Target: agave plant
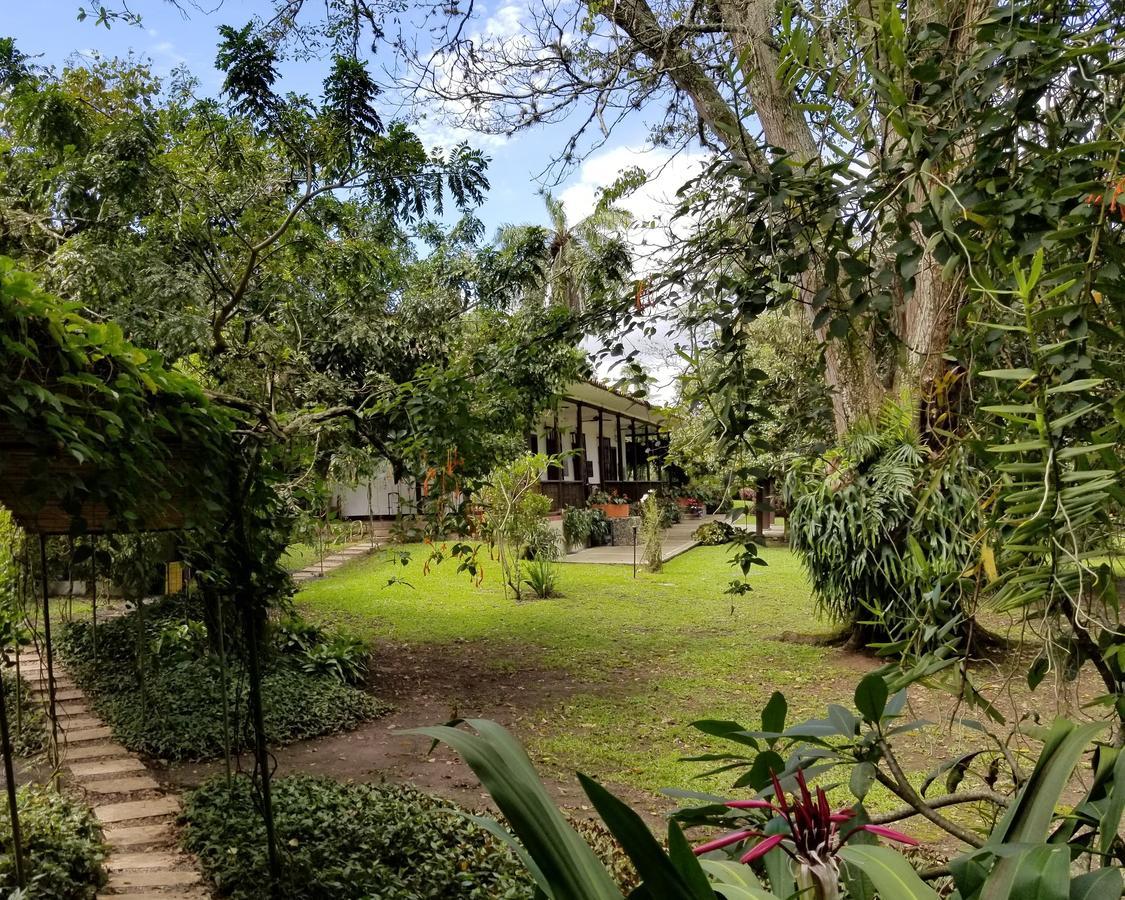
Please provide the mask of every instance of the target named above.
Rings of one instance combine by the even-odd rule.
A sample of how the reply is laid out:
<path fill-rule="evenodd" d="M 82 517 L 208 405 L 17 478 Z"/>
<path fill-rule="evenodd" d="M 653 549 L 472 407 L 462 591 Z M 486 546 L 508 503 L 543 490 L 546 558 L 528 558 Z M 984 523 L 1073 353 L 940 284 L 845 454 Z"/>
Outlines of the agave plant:
<path fill-rule="evenodd" d="M 817 787 L 814 794 L 808 787 L 803 771 L 798 769 L 795 774 L 799 790 L 788 801 L 776 774 L 771 773 L 775 802 L 758 799 L 731 801 L 723 804 L 731 809 L 767 811 L 784 823 L 784 829 L 771 834 L 754 827 L 740 829 L 695 847 L 693 852 L 698 856 L 761 837 L 740 858 L 740 862 L 748 864 L 763 857 L 776 847 L 791 858 L 798 894 L 811 900 L 837 900 L 840 896 L 840 863 L 838 852 L 849 839 L 860 833 L 867 833 L 909 845 L 918 845 L 918 840 L 898 831 L 869 823 L 855 824 L 843 830 L 857 815 L 851 808 L 831 809 L 824 789 Z"/>

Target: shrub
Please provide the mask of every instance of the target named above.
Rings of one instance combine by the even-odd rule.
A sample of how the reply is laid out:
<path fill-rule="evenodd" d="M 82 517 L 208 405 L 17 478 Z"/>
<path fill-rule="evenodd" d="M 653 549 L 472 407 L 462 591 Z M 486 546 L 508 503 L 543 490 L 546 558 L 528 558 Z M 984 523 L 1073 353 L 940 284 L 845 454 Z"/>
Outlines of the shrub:
<path fill-rule="evenodd" d="M 603 510 L 591 508 L 568 507 L 563 510 L 563 536 L 568 548 L 585 545 L 587 541 L 594 545 L 604 544 L 609 541 L 611 534 L 611 527 L 608 519 Z"/>
<path fill-rule="evenodd" d="M 100 838 L 100 828 L 93 814 L 88 808 L 45 786 L 30 784 L 18 789 L 17 796 L 24 860 L 30 885 L 23 894 L 17 892 L 10 821 L 6 808 L 0 816 L 0 890 L 7 896 L 19 897 L 25 900 L 83 900 L 94 897 L 105 878 L 101 866 L 106 853 Z"/>
<path fill-rule="evenodd" d="M 167 760 L 198 760 L 219 757 L 224 749 L 222 673 L 218 658 L 205 652 L 206 642 L 199 642 L 197 656 L 184 656 L 181 642 L 166 643 L 169 654 L 137 661 L 136 612 L 98 625 L 98 662 L 93 657 L 91 624 L 77 621 L 65 628 L 58 645 L 98 713 L 112 726 L 116 738 L 131 750 Z M 348 639 L 342 637 L 340 645 L 329 643 L 321 656 L 311 662 L 301 651 L 268 655 L 262 679 L 262 699 L 267 741 L 277 744 L 348 730 L 387 711 L 387 707 L 368 694 L 344 683 L 339 675 L 352 675 L 362 652 Z M 231 751 L 252 747 L 252 734 L 247 709 L 248 688 L 245 668 L 235 659 L 228 660 L 227 699 L 231 714 Z M 146 630 L 158 636 L 174 632 L 186 607 L 184 603 L 168 601 L 145 609 Z M 189 620 L 187 632 L 195 634 L 199 623 Z M 157 643 L 151 638 L 143 644 L 151 648 Z"/>
<path fill-rule="evenodd" d="M 531 560 L 543 560 L 550 561 L 560 558 L 561 552 L 557 533 L 545 519 L 537 522 L 530 530 L 527 537 L 526 557 Z"/>
<path fill-rule="evenodd" d="M 557 566 L 550 560 L 541 559 L 531 562 L 527 568 L 527 576 L 525 582 L 535 595 L 542 600 L 558 596 L 557 581 Z"/>
<path fill-rule="evenodd" d="M 331 676 L 346 684 L 361 684 L 367 676 L 370 651 L 365 642 L 356 636 L 342 632 L 337 632 L 304 649 L 298 656 L 299 664 L 303 671 L 310 674 Z"/>
<path fill-rule="evenodd" d="M 8 706 L 9 725 L 11 730 L 13 751 L 19 756 L 28 757 L 34 756 L 44 751 L 48 743 L 48 719 L 42 703 L 35 702 L 31 697 L 29 684 L 21 678 L 19 686 L 19 702 L 18 715 L 16 706 L 17 680 L 14 674 L 4 673 L 3 678 L 3 688 Z"/>
<path fill-rule="evenodd" d="M 700 525 L 691 536 L 702 545 L 721 545 L 731 542 L 736 534 L 736 530 L 730 523 L 723 521 L 711 521 Z"/>
<path fill-rule="evenodd" d="M 184 798 L 185 848 L 194 853 L 222 896 L 243 900 L 299 900 L 329 897 L 341 899 L 377 897 L 384 900 L 530 900 L 535 895 L 531 880 L 511 850 L 461 815 L 455 805 L 405 786 L 342 784 L 327 778 L 296 776 L 274 780 L 272 790 L 278 844 L 283 850 L 283 877 L 272 890 L 268 878 L 264 826 L 252 796 L 249 780 L 240 776 L 229 791 L 223 778 L 212 779 Z"/>

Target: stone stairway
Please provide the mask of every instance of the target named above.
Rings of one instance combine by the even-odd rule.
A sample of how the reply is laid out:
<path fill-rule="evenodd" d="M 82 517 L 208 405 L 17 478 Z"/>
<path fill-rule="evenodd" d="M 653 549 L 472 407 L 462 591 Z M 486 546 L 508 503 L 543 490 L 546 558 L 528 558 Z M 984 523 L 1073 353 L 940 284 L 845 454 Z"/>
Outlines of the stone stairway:
<path fill-rule="evenodd" d="M 374 546 L 368 541 L 364 540 L 343 547 L 327 556 L 322 560 L 296 572 L 292 573 L 291 577 L 298 586 L 327 574 L 339 568 L 349 561 L 364 557 L 380 549 L 380 543 L 376 542 Z"/>
<path fill-rule="evenodd" d="M 105 865 L 109 880 L 97 897 L 136 900 L 200 900 L 209 896 L 194 857 L 179 851 L 175 823 L 180 807 L 179 795 L 158 785 L 139 758 L 111 739 L 111 731 L 88 707 L 83 694 L 56 660 L 54 668 L 60 763 L 71 784 L 82 792 L 101 824 L 109 852 Z M 34 700 L 48 704 L 47 667 L 34 649 L 25 649 L 20 656 L 20 674 L 29 682 Z"/>

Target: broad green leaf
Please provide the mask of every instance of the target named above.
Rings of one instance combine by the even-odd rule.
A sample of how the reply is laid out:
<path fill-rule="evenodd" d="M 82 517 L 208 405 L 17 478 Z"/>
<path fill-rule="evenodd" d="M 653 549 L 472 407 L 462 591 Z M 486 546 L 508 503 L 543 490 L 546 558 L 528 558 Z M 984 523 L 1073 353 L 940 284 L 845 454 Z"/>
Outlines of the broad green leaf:
<path fill-rule="evenodd" d="M 882 897 L 895 900 L 939 900 L 939 895 L 921 880 L 918 875 L 902 855 L 887 847 L 849 844 L 840 849 L 838 854 L 843 860 L 861 870 L 871 881 Z"/>
<path fill-rule="evenodd" d="M 889 695 L 889 691 L 885 680 L 879 674 L 869 674 L 860 681 L 855 690 L 854 698 L 855 706 L 868 722 L 878 722 L 882 717 Z"/>
<path fill-rule="evenodd" d="M 1033 370 L 1029 368 L 1017 368 L 1015 369 L 1007 369 L 987 370 L 980 373 L 981 376 L 995 379 L 1024 381 L 1035 378 L 1037 373 Z"/>
<path fill-rule="evenodd" d="M 1123 886 L 1122 875 L 1119 868 L 1111 867 L 1105 867 L 1076 877 L 1070 884 L 1069 900 L 1121 900 Z"/>

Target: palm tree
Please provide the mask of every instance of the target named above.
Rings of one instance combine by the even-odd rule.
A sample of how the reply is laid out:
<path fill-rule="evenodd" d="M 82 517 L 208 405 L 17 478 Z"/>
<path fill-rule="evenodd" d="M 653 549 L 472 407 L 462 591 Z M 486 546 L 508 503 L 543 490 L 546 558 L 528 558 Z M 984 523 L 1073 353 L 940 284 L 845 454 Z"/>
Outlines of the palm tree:
<path fill-rule="evenodd" d="M 562 202 L 547 190 L 543 195 L 550 221 L 549 227 L 527 225 L 505 226 L 497 237 L 500 248 L 527 247 L 530 241 L 536 245 L 543 263 L 542 277 L 534 296 L 540 302 L 558 304 L 576 313 L 586 312 L 597 300 L 628 283 L 632 270 L 632 260 L 624 234 L 633 221 L 633 214 L 609 202 L 599 202 L 591 214 L 571 226 Z"/>

